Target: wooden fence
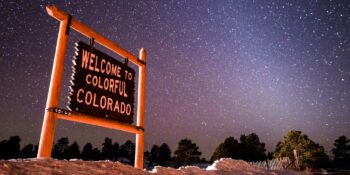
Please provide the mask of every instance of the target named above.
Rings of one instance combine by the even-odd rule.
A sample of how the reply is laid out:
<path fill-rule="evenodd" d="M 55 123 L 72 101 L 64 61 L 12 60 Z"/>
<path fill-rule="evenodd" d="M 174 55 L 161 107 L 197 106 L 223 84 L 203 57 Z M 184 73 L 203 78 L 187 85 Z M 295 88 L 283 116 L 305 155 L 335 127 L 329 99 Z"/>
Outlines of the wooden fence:
<path fill-rule="evenodd" d="M 288 158 L 290 157 L 281 157 L 283 158 L 278 158 L 270 160 L 261 161 L 255 162 L 249 162 L 249 164 L 256 166 L 260 168 L 268 169 L 273 170 L 281 170 L 294 168 L 293 164 L 295 163 Z"/>

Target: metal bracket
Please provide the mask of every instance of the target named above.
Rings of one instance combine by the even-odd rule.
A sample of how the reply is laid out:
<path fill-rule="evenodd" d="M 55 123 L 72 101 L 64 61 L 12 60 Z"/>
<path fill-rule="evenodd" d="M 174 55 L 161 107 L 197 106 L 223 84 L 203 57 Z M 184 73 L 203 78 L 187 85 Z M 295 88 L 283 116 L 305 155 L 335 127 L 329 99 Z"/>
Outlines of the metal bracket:
<path fill-rule="evenodd" d="M 69 116 L 71 115 L 71 111 L 65 110 L 66 109 L 56 108 L 47 108 L 49 109 L 45 109 L 49 112 L 53 112 L 59 114 L 63 114 Z"/>
<path fill-rule="evenodd" d="M 67 34 L 65 35 L 69 35 L 70 27 L 72 19 L 72 17 L 69 13 L 68 15 L 68 20 L 65 33 Z"/>
<path fill-rule="evenodd" d="M 127 67 L 128 66 L 128 62 L 129 62 L 128 58 L 126 58 L 124 59 L 124 63 Z"/>
<path fill-rule="evenodd" d="M 94 38 L 90 38 L 90 48 L 92 52 L 94 48 Z"/>
<path fill-rule="evenodd" d="M 137 59 L 137 61 L 144 65 L 146 65 L 146 62 L 143 61 L 139 59 Z"/>
<path fill-rule="evenodd" d="M 137 125 L 137 129 L 142 131 L 143 132 L 146 130 L 142 127 L 138 126 Z"/>

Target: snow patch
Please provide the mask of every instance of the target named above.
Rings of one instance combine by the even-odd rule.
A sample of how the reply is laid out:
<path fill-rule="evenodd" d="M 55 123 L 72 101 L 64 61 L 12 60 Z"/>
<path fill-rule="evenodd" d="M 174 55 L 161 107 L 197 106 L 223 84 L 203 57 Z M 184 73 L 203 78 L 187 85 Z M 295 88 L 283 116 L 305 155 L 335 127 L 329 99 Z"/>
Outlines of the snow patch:
<path fill-rule="evenodd" d="M 262 174 L 278 175 L 276 174 L 286 175 L 303 174 L 303 172 L 287 171 L 275 171 L 258 168 L 244 161 L 225 158 L 216 161 L 205 169 L 202 169 L 196 166 L 185 166 L 177 169 L 169 167 L 165 167 L 157 166 L 151 171 L 137 169 L 129 165 L 123 164 L 119 162 L 105 161 L 85 161 L 77 159 L 68 160 L 40 159 L 33 158 L 31 159 L 22 159 L 0 160 L 0 174 L 72 174 L 94 174 L 98 175 L 103 174 L 136 175 L 233 175 L 244 174 L 249 175 Z"/>

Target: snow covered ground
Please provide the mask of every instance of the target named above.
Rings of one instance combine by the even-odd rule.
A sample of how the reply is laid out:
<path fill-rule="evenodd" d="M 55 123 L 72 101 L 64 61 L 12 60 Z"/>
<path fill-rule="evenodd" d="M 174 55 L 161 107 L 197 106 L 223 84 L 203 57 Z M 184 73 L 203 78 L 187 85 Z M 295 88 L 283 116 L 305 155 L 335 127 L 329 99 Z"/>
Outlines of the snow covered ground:
<path fill-rule="evenodd" d="M 205 169 L 200 169 L 199 167 L 191 166 L 181 167 L 178 169 L 156 166 L 153 170 L 149 171 L 136 169 L 131 166 L 117 162 L 105 161 L 94 161 L 72 160 L 68 161 L 49 159 L 18 159 L 14 160 L 0 160 L 0 174 L 36 174 L 40 175 L 55 174 L 55 175 L 72 174 L 76 175 L 81 174 L 98 175 L 103 174 L 132 175 L 239 175 L 244 174 L 248 175 L 263 174 L 278 175 L 276 174 L 288 175 L 303 174 L 303 172 L 287 171 L 272 171 L 258 168 L 249 164 L 243 160 L 223 159 L 219 160 Z"/>

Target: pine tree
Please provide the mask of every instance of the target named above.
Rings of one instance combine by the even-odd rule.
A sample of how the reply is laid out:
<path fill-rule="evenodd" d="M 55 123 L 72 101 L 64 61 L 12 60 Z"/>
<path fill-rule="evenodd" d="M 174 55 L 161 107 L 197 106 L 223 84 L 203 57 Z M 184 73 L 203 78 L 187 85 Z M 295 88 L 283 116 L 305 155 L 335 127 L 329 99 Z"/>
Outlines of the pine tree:
<path fill-rule="evenodd" d="M 67 155 L 66 159 L 76 159 L 80 158 L 80 153 L 79 144 L 78 146 L 77 142 L 72 142 L 74 143 L 70 145 L 67 150 L 66 157 Z"/>
<path fill-rule="evenodd" d="M 198 151 L 199 147 L 194 143 L 192 143 L 192 141 L 188 139 L 183 139 L 178 143 L 178 147 L 177 150 L 173 153 L 175 153 L 175 159 L 174 157 L 175 165 L 177 167 L 185 165 L 192 165 L 199 162 L 200 160 L 201 152 Z"/>
<path fill-rule="evenodd" d="M 297 150 L 298 153 L 299 151 L 300 157 L 300 164 L 301 168 L 317 168 L 326 167 L 328 163 L 328 157 L 325 153 L 325 152 L 324 148 L 310 139 L 300 131 L 291 130 L 287 134 L 279 144 L 277 145 L 276 150 L 274 153 L 274 157 L 278 158 L 283 157 L 288 157 L 292 160 L 294 160 L 294 157 L 293 150 Z"/>
<path fill-rule="evenodd" d="M 7 140 L 2 140 L 0 143 L 0 159 L 5 159 L 7 153 L 6 152 L 6 146 Z"/>
<path fill-rule="evenodd" d="M 20 150 L 20 142 L 21 140 L 19 136 L 12 136 L 8 139 L 10 140 L 4 140 L 0 142 L 0 159 L 10 159 L 19 158 L 21 153 Z"/>
<path fill-rule="evenodd" d="M 153 145 L 151 149 L 150 156 L 150 162 L 151 162 L 153 166 L 160 165 L 160 160 L 159 156 L 160 158 L 160 153 L 159 146 L 157 145 Z"/>
<path fill-rule="evenodd" d="M 129 162 L 125 162 L 130 164 L 132 165 L 134 164 L 135 150 L 135 145 L 132 141 L 128 140 L 122 145 L 121 144 L 120 152 L 120 156 L 129 160 Z"/>
<path fill-rule="evenodd" d="M 120 152 L 120 147 L 118 143 L 116 141 L 113 145 L 112 151 L 111 155 L 112 153 L 112 160 L 115 161 L 118 159 Z"/>
<path fill-rule="evenodd" d="M 107 137 L 106 136 L 104 143 L 101 145 L 103 145 L 101 153 L 102 159 L 108 160 L 112 160 L 114 156 L 113 153 L 113 146 L 112 139 L 111 139 Z"/>
<path fill-rule="evenodd" d="M 159 165 L 163 166 L 167 166 L 169 161 L 171 160 L 171 151 L 169 147 L 166 143 L 163 143 L 159 148 L 159 161 L 160 159 Z"/>
<path fill-rule="evenodd" d="M 101 152 L 97 149 L 99 148 L 94 148 L 92 144 L 91 143 L 87 143 L 83 148 L 82 152 L 81 153 L 81 158 L 84 160 L 100 160 L 101 158 Z"/>
<path fill-rule="evenodd" d="M 32 158 L 36 157 L 36 155 L 35 148 L 33 144 L 29 144 L 24 147 L 23 148 L 21 151 L 21 158 Z"/>
<path fill-rule="evenodd" d="M 59 139 L 58 140 L 56 144 L 54 144 L 53 153 L 52 151 L 52 156 L 53 158 L 62 159 L 68 159 L 69 157 L 68 153 L 69 143 L 69 139 L 67 137 L 63 137 Z"/>
<path fill-rule="evenodd" d="M 332 149 L 332 150 L 334 157 L 334 161 L 333 163 L 336 168 L 345 169 L 350 169 L 350 140 L 345 136 L 340 136 L 339 138 L 335 140 L 334 144 L 335 148 Z"/>
<path fill-rule="evenodd" d="M 96 161 L 101 160 L 101 151 L 97 148 L 93 148 L 92 153 L 92 160 Z"/>
<path fill-rule="evenodd" d="M 266 160 L 266 156 L 265 151 L 266 153 L 265 144 L 265 143 L 260 142 L 258 135 L 254 133 L 252 133 L 247 136 L 241 134 L 239 148 L 240 146 L 239 154 L 239 158 L 246 161 L 259 161 Z"/>
<path fill-rule="evenodd" d="M 169 147 L 166 143 L 163 143 L 160 147 L 157 145 L 153 145 L 152 149 L 151 147 L 150 157 L 149 159 L 151 164 L 154 166 L 158 165 L 163 166 L 168 166 L 169 162 L 171 158 L 171 151 Z"/>
<path fill-rule="evenodd" d="M 237 140 L 233 137 L 227 137 L 224 142 L 219 145 L 215 150 L 211 158 L 211 162 L 213 162 L 221 158 L 227 158 L 238 159 L 239 157 L 239 144 Z"/>

